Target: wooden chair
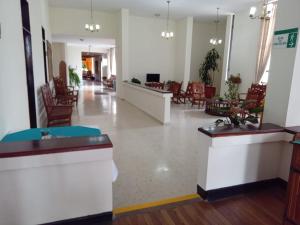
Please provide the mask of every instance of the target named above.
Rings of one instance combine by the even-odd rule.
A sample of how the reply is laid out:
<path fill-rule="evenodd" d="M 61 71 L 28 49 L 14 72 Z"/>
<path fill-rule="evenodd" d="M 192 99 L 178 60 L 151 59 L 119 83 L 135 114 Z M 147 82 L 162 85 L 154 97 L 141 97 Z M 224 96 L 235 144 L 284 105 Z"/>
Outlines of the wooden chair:
<path fill-rule="evenodd" d="M 114 88 L 114 84 L 116 80 L 116 76 L 114 75 L 110 75 L 112 76 L 108 79 L 104 79 L 103 81 L 103 85 L 107 88 Z"/>
<path fill-rule="evenodd" d="M 146 85 L 145 86 L 158 89 L 164 89 L 165 85 L 165 82 L 162 83 L 158 82 L 148 82 L 144 84 Z"/>
<path fill-rule="evenodd" d="M 181 92 L 182 82 L 180 83 L 173 81 L 175 82 L 171 82 L 169 89 L 170 92 L 172 92 L 173 96 L 171 99 L 172 101 L 173 102 L 177 104 L 180 104 Z"/>
<path fill-rule="evenodd" d="M 248 115 L 255 114 L 257 117 L 257 111 L 263 111 L 265 97 L 266 95 L 266 85 L 259 85 L 253 84 L 248 90 L 247 94 L 245 99 L 240 99 L 239 106 L 235 106 L 231 109 L 236 113 L 238 113 L 244 118 Z"/>
<path fill-rule="evenodd" d="M 198 82 L 194 82 L 191 84 L 192 98 L 192 106 L 197 104 L 200 109 L 200 105 L 204 106 L 205 102 L 206 102 L 205 91 L 205 84 L 203 83 Z"/>
<path fill-rule="evenodd" d="M 44 104 L 47 115 L 47 127 L 61 125 L 66 125 L 70 126 L 71 124 L 72 108 L 74 107 L 71 105 L 57 105 L 55 102 L 48 84 L 47 84 L 43 86 L 42 85 L 41 90 Z"/>
<path fill-rule="evenodd" d="M 186 91 L 181 91 L 180 101 L 181 100 L 185 105 L 186 101 L 187 100 L 192 101 L 192 82 L 189 82 L 187 86 Z"/>
<path fill-rule="evenodd" d="M 56 77 L 54 79 L 53 77 L 55 92 L 55 97 L 57 98 L 58 102 L 58 103 L 65 104 L 71 104 L 74 102 L 75 102 L 77 106 L 78 102 L 78 91 L 72 86 L 67 86 L 64 81 L 63 79 Z"/>

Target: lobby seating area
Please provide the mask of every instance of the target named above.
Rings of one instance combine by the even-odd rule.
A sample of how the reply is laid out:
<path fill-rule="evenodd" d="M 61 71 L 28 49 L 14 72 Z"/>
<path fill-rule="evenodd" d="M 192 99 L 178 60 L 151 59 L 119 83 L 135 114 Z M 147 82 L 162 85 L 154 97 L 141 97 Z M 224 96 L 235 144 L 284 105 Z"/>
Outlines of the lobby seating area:
<path fill-rule="evenodd" d="M 0 0 L 0 106 L 0 225 L 64 224 L 113 225 L 300 225 L 300 93 L 298 89 L 300 65 L 300 0 L 234 0 L 228 1 L 210 0 L 160 1 L 126 0 L 103 1 L 99 0 Z"/>

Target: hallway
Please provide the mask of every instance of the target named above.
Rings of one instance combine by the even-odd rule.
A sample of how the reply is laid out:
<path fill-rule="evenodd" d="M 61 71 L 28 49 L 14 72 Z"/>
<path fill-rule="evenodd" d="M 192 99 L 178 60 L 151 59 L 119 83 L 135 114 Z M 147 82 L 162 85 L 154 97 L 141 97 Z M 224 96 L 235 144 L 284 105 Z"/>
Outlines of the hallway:
<path fill-rule="evenodd" d="M 114 159 L 119 171 L 119 176 L 117 180 L 113 185 L 113 200 L 114 208 L 124 207 L 139 204 L 196 193 L 197 181 L 197 168 L 198 157 L 197 150 L 201 144 L 197 141 L 198 130 L 196 129 L 204 124 L 213 123 L 216 119 L 195 108 L 193 109 L 188 105 L 184 106 L 180 105 L 173 105 L 171 119 L 171 124 L 164 126 L 157 121 L 135 107 L 124 101 L 116 97 L 114 92 L 106 94 L 101 87 L 90 83 L 81 87 L 78 109 L 74 108 L 73 124 L 96 126 L 100 128 L 104 134 L 108 134 L 111 139 L 114 146 Z"/>

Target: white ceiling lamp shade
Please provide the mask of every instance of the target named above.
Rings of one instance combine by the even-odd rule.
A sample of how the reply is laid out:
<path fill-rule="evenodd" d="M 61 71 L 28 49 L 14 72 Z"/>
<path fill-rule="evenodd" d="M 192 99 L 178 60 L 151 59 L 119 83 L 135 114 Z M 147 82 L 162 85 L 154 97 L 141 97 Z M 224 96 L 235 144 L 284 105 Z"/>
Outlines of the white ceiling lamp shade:
<path fill-rule="evenodd" d="M 216 33 L 214 38 L 213 36 L 210 40 L 210 44 L 215 45 L 221 45 L 223 41 L 222 40 L 222 39 L 218 37 L 218 26 L 220 21 L 219 18 L 219 8 L 217 8 L 217 18 L 215 22 L 216 26 Z"/>
<path fill-rule="evenodd" d="M 86 23 L 85 26 L 85 28 L 87 31 L 94 32 L 96 31 L 97 33 L 101 28 L 102 27 L 98 24 L 95 24 L 93 18 L 93 7 L 92 0 L 91 1 L 91 5 L 90 3 L 91 7 L 90 10 L 91 14 L 90 23 Z"/>
<path fill-rule="evenodd" d="M 174 32 L 169 30 L 169 22 L 170 14 L 169 10 L 170 12 L 169 8 L 170 2 L 169 0 L 167 1 L 168 7 L 167 22 L 166 26 L 166 30 L 161 32 L 161 37 L 167 39 L 167 40 L 173 38 L 174 36 Z"/>
<path fill-rule="evenodd" d="M 264 0 L 263 3 L 261 11 L 261 15 L 257 15 L 257 7 L 253 6 L 250 8 L 249 17 L 252 19 L 258 19 L 265 20 L 269 20 L 273 11 L 274 2 L 275 3 L 279 0 Z"/>

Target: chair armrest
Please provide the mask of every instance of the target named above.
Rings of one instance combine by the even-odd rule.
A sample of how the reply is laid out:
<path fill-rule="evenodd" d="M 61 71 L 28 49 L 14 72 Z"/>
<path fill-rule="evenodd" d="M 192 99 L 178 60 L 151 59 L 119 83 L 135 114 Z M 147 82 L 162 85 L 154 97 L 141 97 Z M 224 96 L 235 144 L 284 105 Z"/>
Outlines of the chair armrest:
<path fill-rule="evenodd" d="M 68 108 L 73 108 L 73 105 L 55 105 L 51 107 L 55 108 L 59 108 L 62 109 L 63 108 L 70 109 Z"/>

